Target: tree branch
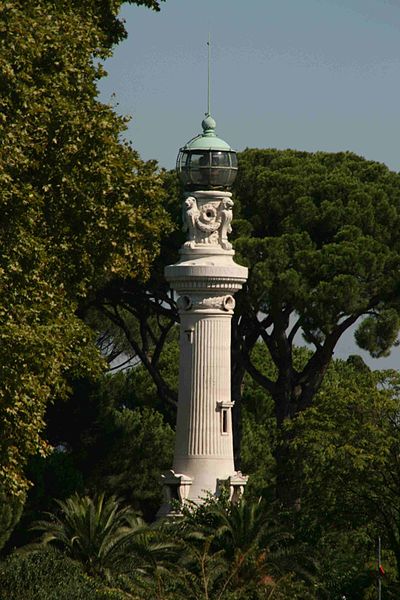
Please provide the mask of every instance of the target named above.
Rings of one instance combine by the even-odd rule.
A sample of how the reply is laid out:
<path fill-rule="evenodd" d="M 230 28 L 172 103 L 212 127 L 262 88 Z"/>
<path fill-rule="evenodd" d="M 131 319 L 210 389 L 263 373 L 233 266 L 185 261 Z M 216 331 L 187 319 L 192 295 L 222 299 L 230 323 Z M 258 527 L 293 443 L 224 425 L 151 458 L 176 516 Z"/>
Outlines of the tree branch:
<path fill-rule="evenodd" d="M 149 373 L 155 384 L 160 397 L 171 405 L 175 407 L 177 406 L 177 393 L 169 387 L 163 379 L 156 366 L 152 363 L 147 354 L 137 343 L 120 314 L 116 306 L 112 305 L 112 310 L 104 304 L 100 308 L 105 315 L 124 332 L 126 339 Z"/>

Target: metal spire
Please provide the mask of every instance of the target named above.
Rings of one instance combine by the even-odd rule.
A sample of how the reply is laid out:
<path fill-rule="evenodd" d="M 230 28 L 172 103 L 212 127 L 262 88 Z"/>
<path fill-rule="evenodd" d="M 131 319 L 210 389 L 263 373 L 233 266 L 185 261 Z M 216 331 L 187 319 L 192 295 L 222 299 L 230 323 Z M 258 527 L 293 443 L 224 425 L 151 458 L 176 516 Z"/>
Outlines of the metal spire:
<path fill-rule="evenodd" d="M 211 40 L 210 33 L 209 31 L 207 44 L 208 48 L 208 92 L 207 107 L 207 111 L 206 116 L 210 116 L 211 115 L 210 108 L 210 90 L 211 84 L 210 86 L 211 80 L 210 76 L 211 64 Z"/>
<path fill-rule="evenodd" d="M 208 49 L 208 83 L 207 106 L 207 112 L 205 113 L 205 117 L 202 122 L 203 136 L 212 137 L 216 137 L 215 131 L 216 125 L 215 121 L 211 115 L 211 37 L 209 32 L 208 37 L 207 45 Z"/>

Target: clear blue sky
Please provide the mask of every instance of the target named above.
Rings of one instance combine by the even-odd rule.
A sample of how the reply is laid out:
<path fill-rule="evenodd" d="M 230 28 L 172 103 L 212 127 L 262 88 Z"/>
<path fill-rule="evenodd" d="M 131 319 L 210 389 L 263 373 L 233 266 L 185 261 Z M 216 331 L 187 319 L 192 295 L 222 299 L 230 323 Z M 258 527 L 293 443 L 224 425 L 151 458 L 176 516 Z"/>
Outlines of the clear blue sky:
<path fill-rule="evenodd" d="M 206 107 L 207 51 L 206 42 L 209 30 L 212 37 L 212 113 L 217 122 L 219 135 L 239 150 L 247 147 L 269 147 L 332 151 L 351 150 L 368 158 L 384 162 L 394 170 L 400 170 L 400 0 L 166 0 L 158 14 L 140 7 L 126 5 L 122 12 L 128 32 L 128 39 L 117 47 L 113 58 L 106 62 L 109 77 L 101 82 L 101 98 L 108 102 L 114 92 L 120 113 L 133 115 L 127 136 L 145 159 L 156 158 L 163 167 L 172 168 L 179 147 L 200 130 L 200 124 Z"/>
<path fill-rule="evenodd" d="M 137 6 L 125 6 L 121 14 L 126 21 L 128 39 L 120 44 L 105 65 L 109 75 L 100 82 L 101 100 L 117 104 L 118 113 L 133 116 L 126 135 L 144 159 L 156 159 L 162 167 L 173 168 L 179 147 L 201 130 L 200 124 L 206 109 L 207 89 L 207 38 L 210 31 L 212 39 L 212 113 L 217 122 L 217 133 L 237 150 L 247 147 L 268 147 L 331 151 L 350 150 L 368 158 L 386 163 L 393 170 L 400 171 L 400 0 L 166 0 L 159 14 Z M 400 352 L 396 350 L 388 360 L 367 361 L 377 368 L 400 367 Z M 337 354 L 343 356 L 356 351 L 350 334 L 341 344 Z"/>

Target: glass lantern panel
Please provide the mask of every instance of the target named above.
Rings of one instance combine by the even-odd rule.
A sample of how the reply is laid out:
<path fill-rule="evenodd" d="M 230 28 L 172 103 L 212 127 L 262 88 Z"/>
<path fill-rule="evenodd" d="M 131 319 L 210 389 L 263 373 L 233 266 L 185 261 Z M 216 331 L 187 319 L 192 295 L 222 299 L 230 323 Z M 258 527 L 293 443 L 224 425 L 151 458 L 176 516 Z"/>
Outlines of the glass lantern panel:
<path fill-rule="evenodd" d="M 206 151 L 202 152 L 194 152 L 190 153 L 189 157 L 190 157 L 187 163 L 190 168 L 194 168 L 199 167 L 199 168 L 210 165 L 209 164 L 209 153 Z"/>
<path fill-rule="evenodd" d="M 202 168 L 204 169 L 192 170 L 190 172 L 190 180 L 193 185 L 200 186 L 207 186 L 209 183 L 209 169 L 207 168 Z"/>
<path fill-rule="evenodd" d="M 229 159 L 229 153 L 227 152 L 219 151 L 217 152 L 212 152 L 211 159 L 211 165 L 214 166 L 224 167 L 228 167 L 230 166 Z"/>
<path fill-rule="evenodd" d="M 233 183 L 236 178 L 237 172 L 238 171 L 230 169 L 232 170 L 229 170 L 229 173 L 226 185 L 229 187 L 233 184 Z"/>
<path fill-rule="evenodd" d="M 180 151 L 177 157 L 176 163 L 176 167 L 179 172 L 180 169 L 185 161 L 185 154 L 181 151 Z"/>
<path fill-rule="evenodd" d="M 216 168 L 214 169 L 210 169 L 210 184 L 214 187 L 226 187 L 229 176 L 230 168 Z"/>
<path fill-rule="evenodd" d="M 238 164 L 237 160 L 237 156 L 235 152 L 231 152 L 230 154 L 231 162 L 232 167 L 236 167 L 236 169 Z"/>

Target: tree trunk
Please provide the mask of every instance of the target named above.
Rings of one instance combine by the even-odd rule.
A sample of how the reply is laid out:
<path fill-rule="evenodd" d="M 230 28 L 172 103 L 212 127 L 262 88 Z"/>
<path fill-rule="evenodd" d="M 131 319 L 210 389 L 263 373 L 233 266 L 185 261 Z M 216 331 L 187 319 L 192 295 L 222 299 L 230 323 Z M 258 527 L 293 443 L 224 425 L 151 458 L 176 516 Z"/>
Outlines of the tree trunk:
<path fill-rule="evenodd" d="M 299 502 L 299 495 L 292 477 L 290 465 L 290 445 L 292 438 L 288 431 L 284 430 L 284 424 L 287 419 L 292 418 L 293 403 L 292 400 L 292 389 L 287 384 L 287 382 L 281 382 L 280 386 L 278 381 L 276 392 L 273 396 L 275 408 L 275 414 L 278 432 L 278 442 L 274 452 L 274 456 L 276 463 L 276 496 L 283 506 L 289 509 L 294 508 Z"/>

